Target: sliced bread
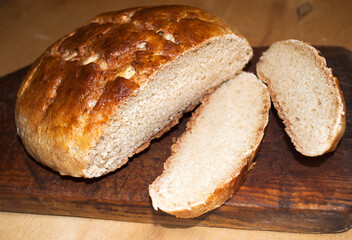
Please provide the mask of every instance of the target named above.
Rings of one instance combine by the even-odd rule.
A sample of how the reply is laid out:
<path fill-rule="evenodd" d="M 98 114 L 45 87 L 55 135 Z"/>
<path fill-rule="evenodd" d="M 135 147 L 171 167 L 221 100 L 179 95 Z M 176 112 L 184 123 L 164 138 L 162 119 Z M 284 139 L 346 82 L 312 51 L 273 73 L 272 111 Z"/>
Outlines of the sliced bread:
<path fill-rule="evenodd" d="M 152 201 L 153 207 L 182 218 L 189 218 L 196 217 L 221 205 L 233 195 L 243 181 L 247 172 L 251 166 L 264 134 L 264 130 L 268 122 L 268 112 L 270 108 L 270 98 L 266 86 L 254 74 L 243 72 L 231 80 L 225 83 L 205 99 L 190 119 L 185 132 L 172 147 L 172 154 L 167 160 L 164 166 L 164 172 L 150 185 L 149 190 Z"/>
<path fill-rule="evenodd" d="M 343 96 L 339 86 L 337 78 L 333 76 L 331 69 L 328 68 L 324 59 L 315 48 L 306 43 L 296 40 L 287 40 L 274 43 L 261 57 L 257 65 L 257 75 L 267 84 L 274 106 L 285 125 L 285 129 L 296 149 L 305 156 L 318 156 L 331 151 L 335 150 L 345 130 L 345 106 Z"/>

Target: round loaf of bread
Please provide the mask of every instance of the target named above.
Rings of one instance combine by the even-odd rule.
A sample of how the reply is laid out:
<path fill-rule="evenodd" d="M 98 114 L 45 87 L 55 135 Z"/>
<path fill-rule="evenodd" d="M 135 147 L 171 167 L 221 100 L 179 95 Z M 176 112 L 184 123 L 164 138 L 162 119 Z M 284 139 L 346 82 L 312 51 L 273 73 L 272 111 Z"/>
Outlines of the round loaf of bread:
<path fill-rule="evenodd" d="M 38 161 L 64 175 L 89 178 L 101 176 L 122 166 L 131 156 L 147 147 L 152 139 L 159 136 L 176 124 L 184 112 L 196 106 L 204 95 L 235 75 L 239 73 L 252 56 L 252 50 L 247 41 L 236 31 L 219 19 L 200 9 L 184 6 L 156 6 L 152 7 L 141 7 L 102 14 L 91 20 L 85 25 L 64 36 L 51 46 L 35 61 L 24 80 L 18 92 L 16 107 L 16 116 L 17 131 L 28 153 Z"/>

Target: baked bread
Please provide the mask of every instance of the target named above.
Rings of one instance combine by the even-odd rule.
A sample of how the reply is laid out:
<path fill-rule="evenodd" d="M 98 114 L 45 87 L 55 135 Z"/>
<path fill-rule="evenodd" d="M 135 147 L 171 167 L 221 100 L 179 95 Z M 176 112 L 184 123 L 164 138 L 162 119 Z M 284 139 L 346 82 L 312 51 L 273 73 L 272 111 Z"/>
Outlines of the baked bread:
<path fill-rule="evenodd" d="M 86 24 L 60 39 L 45 51 L 34 63 L 19 89 L 16 107 L 16 118 L 17 130 L 27 151 L 38 161 L 65 175 L 90 178 L 100 176 L 121 167 L 131 156 L 147 147 L 152 139 L 159 136 L 177 123 L 183 112 L 196 106 L 204 95 L 241 71 L 252 56 L 252 50 L 245 38 L 219 19 L 200 9 L 184 6 L 156 6 L 152 7 L 141 7 L 101 14 Z"/>
<path fill-rule="evenodd" d="M 304 155 L 309 156 L 318 156 L 336 149 L 337 145 L 345 131 L 345 105 L 343 96 L 339 86 L 337 78 L 333 76 L 332 71 L 326 65 L 325 59 L 321 57 L 316 49 L 308 44 L 297 40 L 287 40 L 274 43 L 261 57 L 257 65 L 257 75 L 267 84 L 274 106 L 284 123 L 286 131 L 297 150 Z"/>
<path fill-rule="evenodd" d="M 264 134 L 264 130 L 268 122 L 270 104 L 270 98 L 266 86 L 254 74 L 243 72 L 233 79 L 225 83 L 213 93 L 203 100 L 199 108 L 195 111 L 187 125 L 187 129 L 172 147 L 172 154 L 166 161 L 163 172 L 149 187 L 149 193 L 152 201 L 153 207 L 182 218 L 189 218 L 196 217 L 221 205 L 232 196 L 244 180 L 247 172 L 250 168 Z"/>

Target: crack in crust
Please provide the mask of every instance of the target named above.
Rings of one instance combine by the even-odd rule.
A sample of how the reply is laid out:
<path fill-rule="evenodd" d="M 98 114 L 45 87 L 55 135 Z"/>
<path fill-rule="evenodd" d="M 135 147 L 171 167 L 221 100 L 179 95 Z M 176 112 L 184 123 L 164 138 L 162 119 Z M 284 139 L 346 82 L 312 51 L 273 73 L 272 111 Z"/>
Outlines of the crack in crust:
<path fill-rule="evenodd" d="M 127 79 L 135 85 L 140 86 L 161 66 L 197 43 L 201 42 L 215 34 L 212 30 L 224 32 L 229 31 L 222 27 L 220 21 L 198 9 L 178 6 L 163 6 L 147 8 L 135 8 L 123 11 L 107 13 L 102 14 L 91 20 L 84 26 L 67 35 L 51 46 L 47 52 L 42 58 L 46 58 L 46 61 L 41 61 L 32 75 L 33 78 L 45 78 L 46 76 L 39 76 L 50 63 L 56 64 L 61 60 L 61 72 L 64 72 L 63 81 L 70 81 L 65 73 L 74 62 L 75 68 L 71 71 L 78 71 L 83 66 L 91 66 L 105 72 L 100 77 L 104 84 L 104 88 L 100 93 L 104 93 L 107 82 L 116 80 L 117 76 Z M 86 105 L 90 113 L 92 105 L 90 100 Z M 153 14 L 163 12 L 158 16 Z M 76 89 L 80 92 L 85 89 Z M 52 98 L 46 101 L 52 102 Z"/>

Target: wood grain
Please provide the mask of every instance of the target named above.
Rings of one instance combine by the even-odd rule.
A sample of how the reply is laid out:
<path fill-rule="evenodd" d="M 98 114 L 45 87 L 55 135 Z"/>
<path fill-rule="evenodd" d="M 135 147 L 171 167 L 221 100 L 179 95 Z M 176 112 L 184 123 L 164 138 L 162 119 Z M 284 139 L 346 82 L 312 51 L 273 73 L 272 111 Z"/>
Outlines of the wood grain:
<path fill-rule="evenodd" d="M 70 239 L 89 240 L 104 239 L 133 240 L 137 239 L 150 240 L 172 240 L 185 239 L 200 240 L 229 239 L 291 240 L 351 240 L 351 231 L 335 234 L 313 234 L 287 233 L 268 231 L 242 230 L 238 229 L 201 227 L 196 226 L 190 227 L 166 226 L 164 225 L 139 223 L 85 218 L 42 215 L 11 213 L 5 212 L 0 212 L 0 231 L 2 240 L 25 240 Z"/>
<path fill-rule="evenodd" d="M 184 116 L 179 124 L 161 138 L 153 142 L 149 148 L 136 156 L 123 168 L 102 178 L 92 180 L 63 177 L 36 162 L 27 155 L 17 136 L 13 117 L 14 106 L 17 90 L 27 68 L 22 69 L 0 79 L 0 210 L 73 216 L 78 216 L 139 222 L 157 223 L 166 225 L 195 226 L 212 226 L 233 228 L 256 229 L 296 232 L 341 232 L 351 227 L 352 211 L 352 178 L 351 174 L 352 170 L 352 136 L 349 130 L 351 126 L 351 91 L 352 53 L 341 47 L 319 47 L 340 83 L 347 104 L 347 130 L 336 152 L 315 158 L 307 158 L 296 152 L 283 130 L 283 126 L 273 109 L 271 110 L 269 123 L 262 147 L 256 159 L 256 166 L 248 175 L 247 179 L 236 195 L 223 206 L 198 218 L 186 220 L 177 218 L 152 209 L 147 189 L 148 185 L 161 173 L 163 163 L 170 154 L 170 147 L 174 139 L 184 131 L 189 115 Z M 258 58 L 265 48 L 255 48 L 255 56 L 246 70 L 253 72 Z"/>

